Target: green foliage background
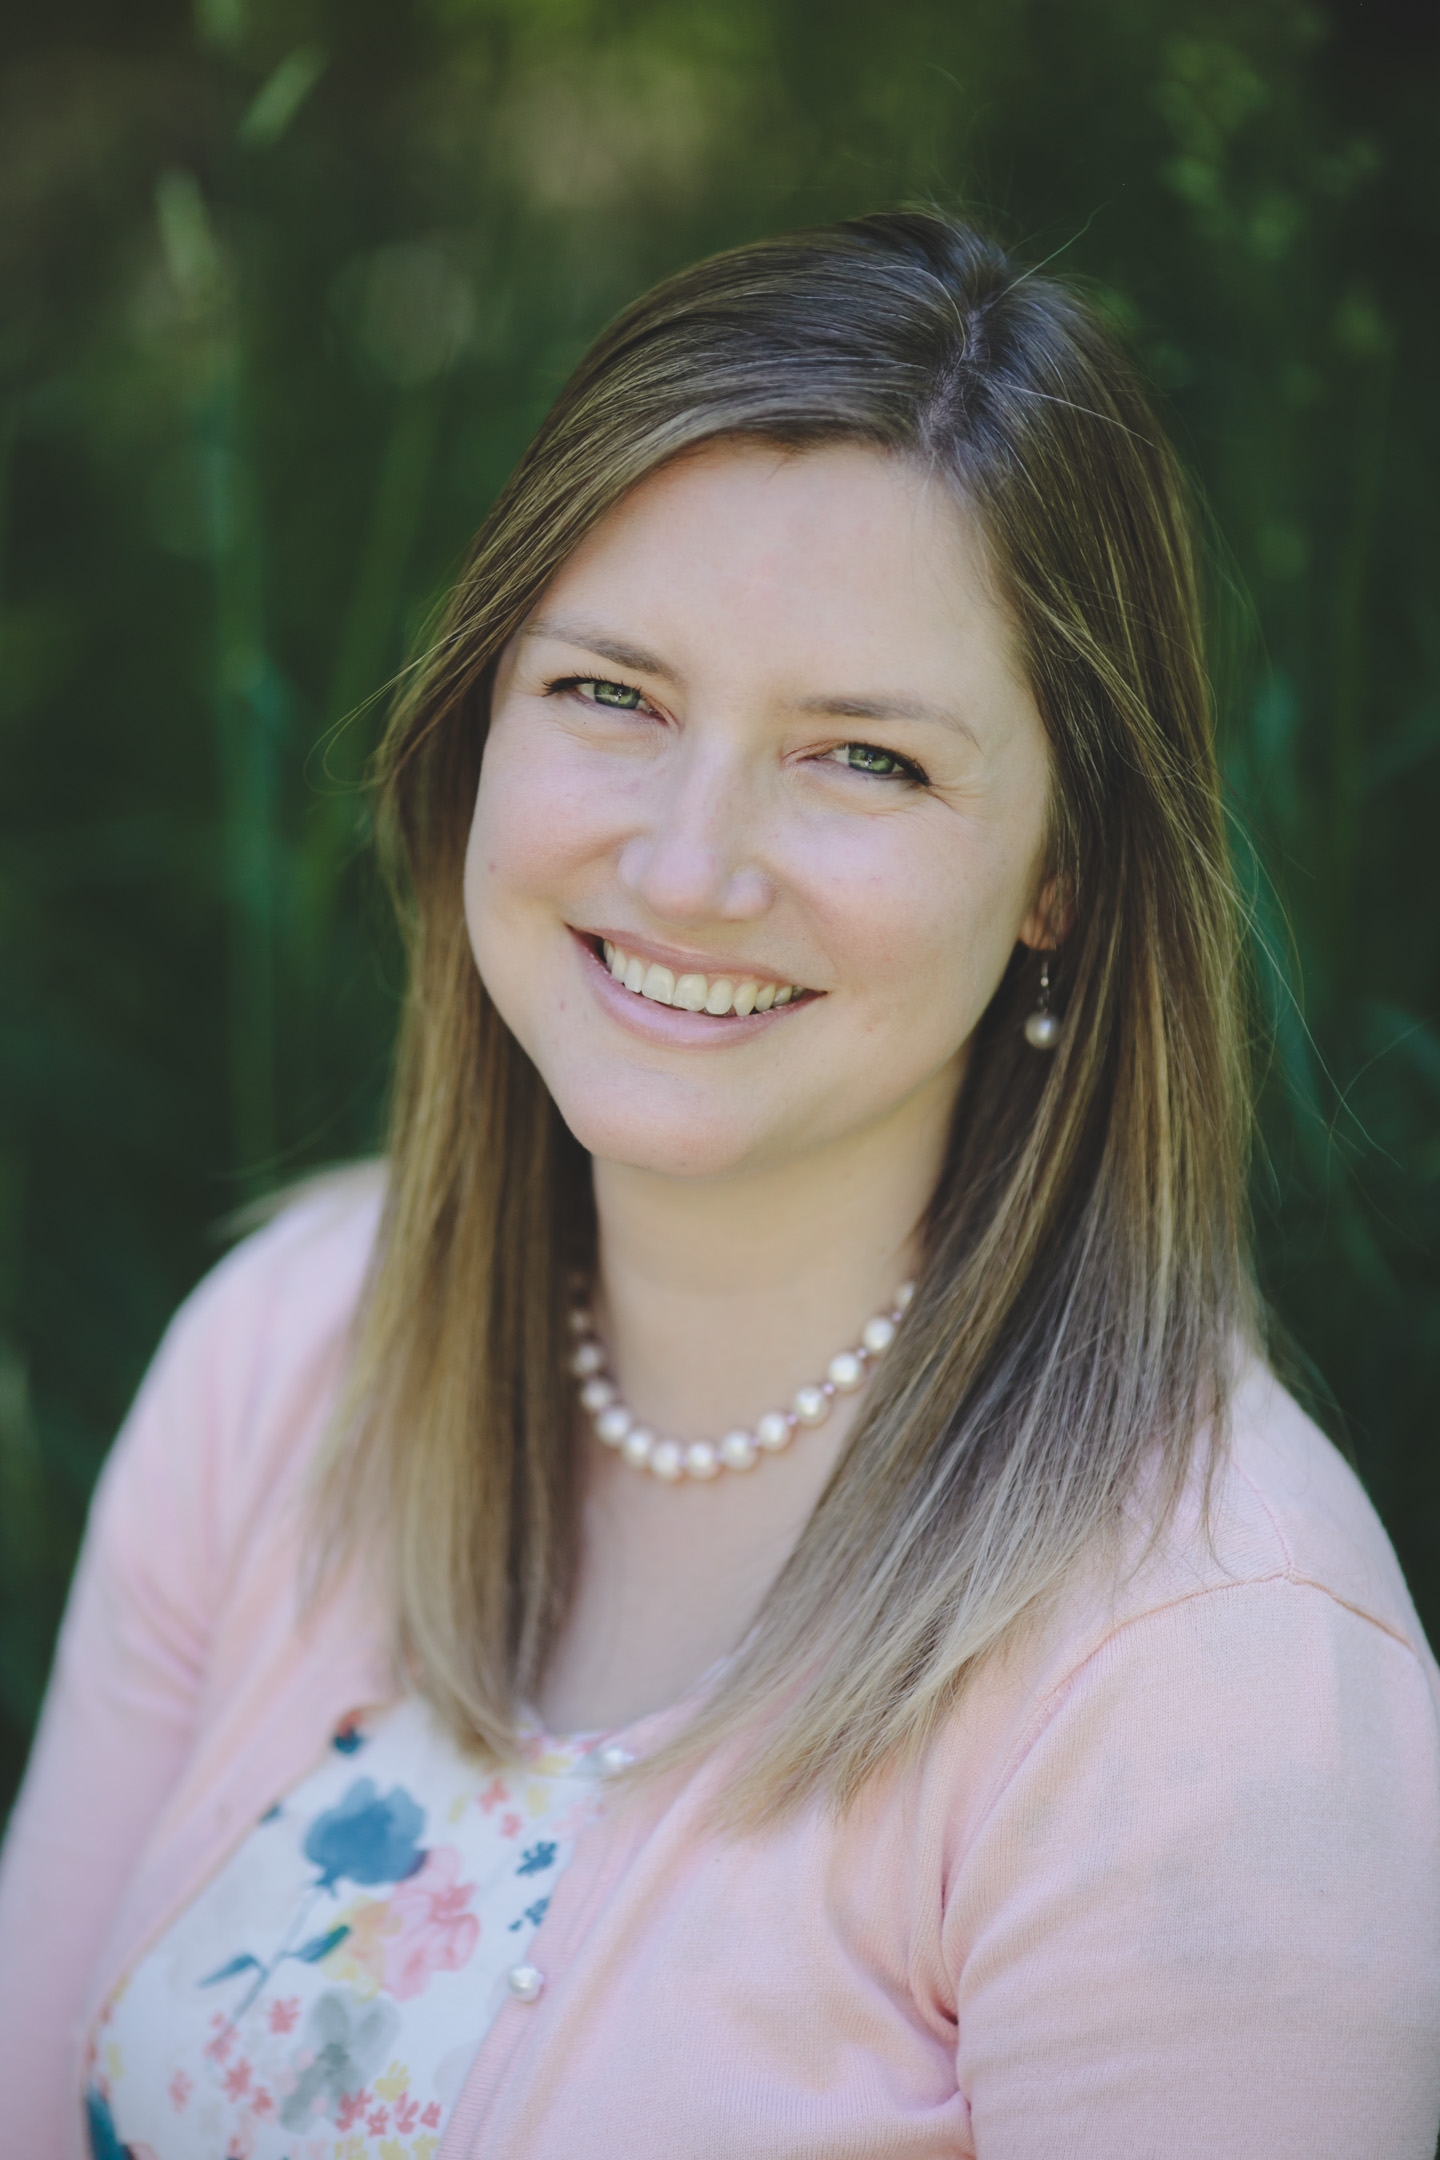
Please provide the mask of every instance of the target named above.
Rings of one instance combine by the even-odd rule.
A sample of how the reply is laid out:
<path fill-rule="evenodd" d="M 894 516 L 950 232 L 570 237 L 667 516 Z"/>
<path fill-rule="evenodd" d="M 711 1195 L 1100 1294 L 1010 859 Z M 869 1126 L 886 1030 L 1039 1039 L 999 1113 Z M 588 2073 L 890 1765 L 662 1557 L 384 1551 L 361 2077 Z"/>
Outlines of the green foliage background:
<path fill-rule="evenodd" d="M 357 779 L 387 679 L 551 395 L 596 327 L 648 281 L 701 252 L 761 233 L 913 198 L 983 205 L 1024 249 L 1093 279 L 1143 355 L 1226 539 L 1214 552 L 1225 756 L 1253 901 L 1270 1034 L 1259 1208 L 1266 1289 L 1335 1394 L 1432 1628 L 1440 1614 L 1440 1280 L 1440 848 L 1440 619 L 1436 603 L 1436 10 L 1375 0 L 817 0 L 198 0 L 51 0 L 0 27 L 0 474 L 0 1784 L 21 1765 L 89 1487 L 167 1314 L 216 1253 L 216 1223 L 261 1188 L 375 1144 L 397 968 L 364 855 Z"/>

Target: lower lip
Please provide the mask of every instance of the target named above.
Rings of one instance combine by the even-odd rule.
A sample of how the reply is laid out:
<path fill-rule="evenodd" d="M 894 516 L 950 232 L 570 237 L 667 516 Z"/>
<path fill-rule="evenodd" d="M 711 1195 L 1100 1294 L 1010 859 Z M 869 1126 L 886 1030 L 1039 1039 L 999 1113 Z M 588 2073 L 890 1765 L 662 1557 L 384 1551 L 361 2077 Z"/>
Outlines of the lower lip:
<path fill-rule="evenodd" d="M 819 1001 L 811 998 L 751 1015 L 710 1016 L 664 1005 L 629 990 L 616 980 L 585 938 L 571 931 L 593 993 L 604 1011 L 633 1036 L 650 1043 L 712 1049 L 740 1045 Z"/>

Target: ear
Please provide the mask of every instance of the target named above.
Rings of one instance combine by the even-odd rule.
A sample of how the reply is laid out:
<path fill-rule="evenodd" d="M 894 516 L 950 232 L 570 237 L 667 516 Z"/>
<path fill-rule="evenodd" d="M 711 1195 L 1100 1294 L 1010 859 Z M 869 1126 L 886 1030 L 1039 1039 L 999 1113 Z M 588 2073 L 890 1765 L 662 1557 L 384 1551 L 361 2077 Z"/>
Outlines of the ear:
<path fill-rule="evenodd" d="M 1053 950 L 1070 934 L 1075 918 L 1074 894 L 1070 881 L 1057 871 L 1046 876 L 1019 932 L 1019 940 L 1033 950 Z"/>

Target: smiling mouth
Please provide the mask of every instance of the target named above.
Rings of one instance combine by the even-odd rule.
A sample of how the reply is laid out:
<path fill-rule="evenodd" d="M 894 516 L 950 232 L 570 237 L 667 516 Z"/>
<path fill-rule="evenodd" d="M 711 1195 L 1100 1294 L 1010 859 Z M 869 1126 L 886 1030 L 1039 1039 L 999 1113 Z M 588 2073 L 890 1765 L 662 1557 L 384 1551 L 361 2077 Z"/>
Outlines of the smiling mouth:
<path fill-rule="evenodd" d="M 583 941 L 619 985 L 641 998 L 695 1014 L 742 1017 L 812 1000 L 820 994 L 801 986 L 732 971 L 710 975 L 694 971 L 680 972 L 630 953 L 608 940 L 586 936 Z"/>

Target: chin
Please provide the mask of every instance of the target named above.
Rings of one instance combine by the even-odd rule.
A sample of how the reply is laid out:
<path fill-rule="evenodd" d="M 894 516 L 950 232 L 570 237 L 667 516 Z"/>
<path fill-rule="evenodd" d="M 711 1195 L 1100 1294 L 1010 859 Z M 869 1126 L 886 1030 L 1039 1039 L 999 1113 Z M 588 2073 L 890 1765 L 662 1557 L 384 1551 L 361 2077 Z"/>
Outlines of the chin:
<path fill-rule="evenodd" d="M 750 1117 L 737 1118 L 715 1104 L 635 1098 L 627 1089 L 623 1099 L 609 1099 L 591 1083 L 573 1088 L 547 1081 L 564 1121 L 576 1140 L 593 1157 L 663 1177 L 712 1179 L 751 1170 L 787 1151 L 775 1136 L 759 1131 Z"/>

